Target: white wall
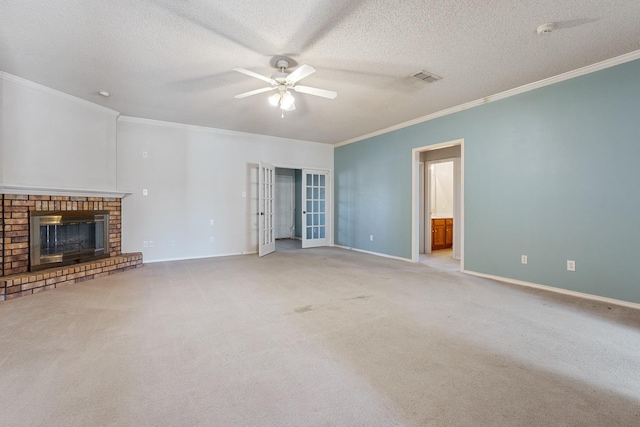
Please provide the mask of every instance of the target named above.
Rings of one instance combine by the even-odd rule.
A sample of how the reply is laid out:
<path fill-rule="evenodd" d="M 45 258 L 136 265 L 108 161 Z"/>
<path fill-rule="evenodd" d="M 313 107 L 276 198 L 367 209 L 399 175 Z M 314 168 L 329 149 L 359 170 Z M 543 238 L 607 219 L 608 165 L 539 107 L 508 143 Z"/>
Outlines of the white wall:
<path fill-rule="evenodd" d="M 2 105 L 0 131 L 0 184 L 20 186 L 68 189 L 117 190 L 116 171 L 116 112 L 28 81 L 0 72 L 1 98 Z"/>
<path fill-rule="evenodd" d="M 282 167 L 333 170 L 333 145 L 315 143 L 125 117 L 118 119 L 117 143 L 118 185 L 135 193 L 123 200 L 123 252 L 143 251 L 145 262 L 163 260 L 203 257 L 229 254 L 254 253 L 257 249 L 257 168 L 260 160 Z M 143 247 L 143 241 L 153 241 L 153 247 Z M 143 188 L 148 190 L 148 196 L 141 195 Z M 209 220 L 214 219 L 214 226 L 210 225 Z M 210 237 L 214 237 L 214 243 L 210 244 Z"/>

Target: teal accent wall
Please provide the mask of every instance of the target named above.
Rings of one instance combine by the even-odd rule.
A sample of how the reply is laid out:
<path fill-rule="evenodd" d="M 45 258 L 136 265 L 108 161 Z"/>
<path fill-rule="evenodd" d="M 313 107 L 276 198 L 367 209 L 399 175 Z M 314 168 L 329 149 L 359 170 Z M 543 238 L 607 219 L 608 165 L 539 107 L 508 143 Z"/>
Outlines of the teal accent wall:
<path fill-rule="evenodd" d="M 411 259 L 411 173 L 413 148 L 459 139 L 465 140 L 465 269 L 472 271 L 633 302 L 640 303 L 640 269 L 636 264 L 640 239 L 640 59 L 429 121 L 335 149 L 335 244 Z M 576 273 L 565 270 L 567 259 L 576 260 Z M 528 254 L 528 265 L 522 265 L 519 258 Z"/>

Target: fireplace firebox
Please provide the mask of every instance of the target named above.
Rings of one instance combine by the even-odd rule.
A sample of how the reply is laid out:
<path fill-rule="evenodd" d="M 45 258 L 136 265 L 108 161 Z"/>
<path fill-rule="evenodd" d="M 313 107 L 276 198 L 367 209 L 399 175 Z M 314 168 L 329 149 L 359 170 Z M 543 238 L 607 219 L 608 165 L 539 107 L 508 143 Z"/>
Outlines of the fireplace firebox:
<path fill-rule="evenodd" d="M 33 271 L 52 267 L 84 262 L 109 256 L 108 246 L 109 238 L 109 214 L 105 211 L 49 211 L 45 212 L 32 212 L 30 219 L 30 270 Z"/>

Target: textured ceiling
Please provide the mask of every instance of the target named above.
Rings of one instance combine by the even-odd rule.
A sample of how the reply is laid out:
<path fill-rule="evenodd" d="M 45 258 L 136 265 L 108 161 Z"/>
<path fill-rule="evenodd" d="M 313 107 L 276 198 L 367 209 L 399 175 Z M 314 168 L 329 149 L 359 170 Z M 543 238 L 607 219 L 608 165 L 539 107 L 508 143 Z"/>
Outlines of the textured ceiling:
<path fill-rule="evenodd" d="M 337 143 L 428 114 L 640 49 L 640 0 L 538 0 L 531 2 L 516 0 L 288 0 L 237 0 L 230 2 L 199 0 L 65 0 L 0 0 L 0 70 L 117 110 L 125 115 L 327 143 Z M 269 65 L 275 55 L 287 55 L 299 64 L 311 64 L 319 71 L 303 80 L 300 84 L 338 91 L 338 98 L 331 100 L 295 93 L 297 109 L 281 119 L 278 109 L 267 105 L 268 92 L 244 99 L 233 99 L 236 94 L 264 87 L 264 83 L 231 70 L 238 66 L 269 76 L 276 70 Z M 424 68 L 444 78 L 430 85 L 407 76 Z M 537 36 L 535 28 L 546 22 L 557 22 L 557 30 L 547 36 Z M 110 91 L 113 95 L 106 100 L 95 93 L 98 88 Z"/>

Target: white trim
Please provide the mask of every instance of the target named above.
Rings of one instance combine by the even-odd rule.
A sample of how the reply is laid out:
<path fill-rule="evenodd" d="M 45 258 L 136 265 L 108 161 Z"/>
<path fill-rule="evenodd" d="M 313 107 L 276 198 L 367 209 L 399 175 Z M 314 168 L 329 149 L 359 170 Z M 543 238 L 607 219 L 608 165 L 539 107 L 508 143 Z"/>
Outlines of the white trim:
<path fill-rule="evenodd" d="M 49 95 L 50 95 L 88 107 L 93 109 L 116 117 L 120 115 L 119 112 L 100 105 L 75 96 L 59 91 L 20 77 L 15 76 L 6 72 L 0 71 L 0 79 L 13 82 Z"/>
<path fill-rule="evenodd" d="M 463 271 L 464 267 L 464 242 L 465 238 L 464 231 L 464 218 L 465 188 L 464 184 L 465 164 L 465 148 L 464 138 L 440 143 L 419 147 L 412 149 L 411 166 L 412 170 L 411 177 L 411 214 L 412 218 L 411 223 L 411 262 L 419 262 L 419 241 L 420 219 L 419 202 L 420 198 L 418 181 L 419 177 L 420 153 L 449 147 L 459 145 L 460 149 L 460 218 L 455 218 L 453 223 L 460 221 L 460 270 Z"/>
<path fill-rule="evenodd" d="M 271 135 L 260 134 L 223 129 L 203 126 L 164 121 L 159 120 L 120 115 L 118 121 L 167 127 L 179 129 L 210 133 L 233 136 L 246 136 L 253 137 L 270 138 L 295 142 L 300 142 L 317 144 L 324 144 L 319 142 L 313 141 L 288 138 Z M 330 144 L 325 144 L 323 145 L 332 145 Z"/>
<path fill-rule="evenodd" d="M 411 259 L 400 257 L 390 255 L 381 253 L 354 248 L 341 245 L 333 245 L 333 247 L 341 248 L 342 249 L 354 251 L 366 254 L 382 257 L 398 260 L 406 262 L 413 262 Z"/>
<path fill-rule="evenodd" d="M 0 185 L 0 193 L 5 194 L 43 195 L 66 196 L 75 197 L 73 196 L 116 198 L 124 198 L 134 193 L 121 190 L 101 190 L 83 189 L 61 188 L 34 187 L 30 186 L 7 185 Z"/>
<path fill-rule="evenodd" d="M 257 251 L 248 251 L 250 252 L 228 253 L 224 254 L 208 255 L 192 257 L 168 258 L 152 260 L 144 260 L 144 251 L 143 254 L 143 263 L 146 264 L 158 263 L 163 262 L 184 261 L 202 259 L 215 258 L 231 256 L 248 255 L 253 255 L 257 254 Z"/>
<path fill-rule="evenodd" d="M 491 275 L 467 270 L 462 270 L 462 272 L 470 275 L 502 282 L 516 285 L 538 289 L 571 296 L 617 305 L 635 309 L 640 309 L 640 304 L 616 299 L 569 290 L 555 287 L 528 282 L 504 277 Z"/>
<path fill-rule="evenodd" d="M 334 144 L 334 147 L 339 147 L 381 135 L 417 124 L 455 113 L 488 103 L 530 91 L 567 80 L 615 66 L 628 62 L 640 59 L 640 49 L 632 52 L 577 69 L 535 82 L 511 89 L 492 95 L 430 114 L 385 128 L 357 137 Z"/>

